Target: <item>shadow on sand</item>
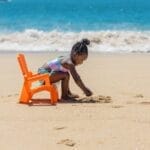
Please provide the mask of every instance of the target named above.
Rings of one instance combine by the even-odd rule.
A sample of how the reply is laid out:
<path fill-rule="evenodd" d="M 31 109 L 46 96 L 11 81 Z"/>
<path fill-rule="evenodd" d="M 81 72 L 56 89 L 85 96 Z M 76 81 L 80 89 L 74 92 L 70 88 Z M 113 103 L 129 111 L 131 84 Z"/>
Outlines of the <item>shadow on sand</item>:
<path fill-rule="evenodd" d="M 67 100 L 59 100 L 58 103 L 111 103 L 112 101 L 111 97 L 109 96 L 104 96 L 100 95 L 98 96 L 94 96 L 79 98 L 71 98 Z M 30 106 L 52 106 L 49 99 L 32 99 L 29 105 Z"/>

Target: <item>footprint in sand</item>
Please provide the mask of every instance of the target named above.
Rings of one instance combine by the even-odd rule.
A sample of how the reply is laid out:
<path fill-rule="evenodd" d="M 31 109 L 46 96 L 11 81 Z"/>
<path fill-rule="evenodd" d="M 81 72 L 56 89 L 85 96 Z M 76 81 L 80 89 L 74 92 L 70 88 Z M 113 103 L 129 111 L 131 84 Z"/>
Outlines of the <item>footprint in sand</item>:
<path fill-rule="evenodd" d="M 62 127 L 56 127 L 53 129 L 57 130 L 61 130 L 67 128 L 64 126 Z"/>
<path fill-rule="evenodd" d="M 125 106 L 122 105 L 113 105 L 112 108 L 121 108 Z"/>
<path fill-rule="evenodd" d="M 15 97 L 19 95 L 20 94 L 16 93 L 14 94 L 9 94 L 4 96 L 0 96 L 2 98 L 8 97 L 12 97 L 15 96 Z"/>
<path fill-rule="evenodd" d="M 12 94 L 8 94 L 7 97 L 12 97 L 13 95 Z"/>
<path fill-rule="evenodd" d="M 112 100 L 110 96 L 104 96 L 100 95 L 98 96 L 94 96 L 86 97 L 79 99 L 78 98 L 78 102 L 83 103 L 110 103 Z"/>
<path fill-rule="evenodd" d="M 15 94 L 8 94 L 7 97 L 19 96 L 18 95 L 20 94 L 16 93 L 13 93 Z"/>
<path fill-rule="evenodd" d="M 150 105 L 150 102 L 146 101 L 148 102 L 144 101 L 139 104 L 147 105 Z"/>
<path fill-rule="evenodd" d="M 73 141 L 69 139 L 65 139 L 60 141 L 56 144 L 64 144 L 64 145 L 72 147 L 75 146 L 76 143 Z"/>
<path fill-rule="evenodd" d="M 133 97 L 138 98 L 143 98 L 145 97 L 141 94 L 137 94 Z"/>

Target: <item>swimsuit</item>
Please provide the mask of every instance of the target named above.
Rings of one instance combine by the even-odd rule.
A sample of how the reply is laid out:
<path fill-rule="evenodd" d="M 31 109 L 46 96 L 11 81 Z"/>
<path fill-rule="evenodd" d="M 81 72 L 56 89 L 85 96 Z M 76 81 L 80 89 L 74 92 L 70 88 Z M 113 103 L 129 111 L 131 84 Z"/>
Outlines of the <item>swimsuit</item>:
<path fill-rule="evenodd" d="M 49 71 L 49 70 L 42 67 L 38 69 L 38 73 L 43 74 L 44 73 L 48 73 L 50 75 L 56 72 L 68 72 L 70 71 L 66 68 L 62 66 L 62 62 L 68 63 L 69 64 L 73 64 L 70 58 L 71 57 L 66 57 L 63 56 L 59 57 L 53 60 L 47 62 L 47 64 L 49 67 L 51 71 Z"/>

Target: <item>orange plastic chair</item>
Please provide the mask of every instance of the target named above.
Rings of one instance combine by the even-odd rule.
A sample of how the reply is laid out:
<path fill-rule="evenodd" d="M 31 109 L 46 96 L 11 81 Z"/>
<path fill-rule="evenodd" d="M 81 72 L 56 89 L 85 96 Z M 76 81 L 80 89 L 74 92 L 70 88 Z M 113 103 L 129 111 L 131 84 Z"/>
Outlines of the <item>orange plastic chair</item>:
<path fill-rule="evenodd" d="M 24 54 L 18 54 L 17 58 L 23 75 L 24 77 L 24 81 L 23 86 L 20 97 L 20 103 L 29 104 L 31 101 L 32 103 L 32 98 L 34 94 L 42 91 L 48 91 L 50 94 L 50 102 L 53 106 L 54 105 L 57 103 L 58 99 L 58 91 L 56 87 L 50 83 L 50 78 L 48 74 L 34 74 L 30 71 L 28 69 L 25 58 Z M 35 81 L 39 81 L 42 80 L 46 83 L 44 85 L 40 85 L 36 87 L 32 87 L 32 83 L 37 82 Z"/>

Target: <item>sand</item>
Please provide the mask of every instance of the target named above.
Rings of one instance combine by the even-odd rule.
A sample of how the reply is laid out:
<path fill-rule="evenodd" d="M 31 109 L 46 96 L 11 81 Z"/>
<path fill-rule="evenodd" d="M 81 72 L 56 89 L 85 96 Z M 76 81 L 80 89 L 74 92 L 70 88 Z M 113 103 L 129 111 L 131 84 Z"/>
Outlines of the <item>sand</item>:
<path fill-rule="evenodd" d="M 108 54 L 90 53 L 89 58 L 85 63 L 77 68 L 77 69 L 86 85 L 91 88 L 94 94 L 91 98 L 85 98 L 82 92 L 75 84 L 72 79 L 70 86 L 73 92 L 79 94 L 80 98 L 78 102 L 59 103 L 55 106 L 52 106 L 48 103 L 37 105 L 24 105 L 18 103 L 19 96 L 23 80 L 16 58 L 16 53 L 1 53 L 0 56 L 0 84 L 0 143 L 0 149 L 3 150 L 100 150 L 150 150 L 150 144 L 149 136 L 150 130 L 150 72 L 150 54 L 138 54 L 134 53 L 130 54 Z M 26 53 L 27 62 L 32 71 L 36 72 L 37 68 L 42 65 L 45 61 L 56 57 L 63 53 Z M 34 97 L 48 98 L 48 93 L 42 93 Z"/>

